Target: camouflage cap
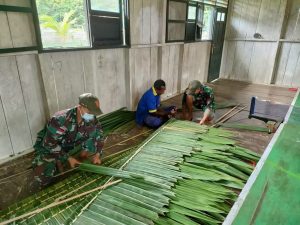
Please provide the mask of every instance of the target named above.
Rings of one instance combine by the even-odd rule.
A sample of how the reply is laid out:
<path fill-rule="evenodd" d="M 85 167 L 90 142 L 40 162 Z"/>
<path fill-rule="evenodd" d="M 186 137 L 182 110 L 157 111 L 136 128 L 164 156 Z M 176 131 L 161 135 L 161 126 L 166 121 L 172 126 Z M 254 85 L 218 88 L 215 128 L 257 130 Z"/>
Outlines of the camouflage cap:
<path fill-rule="evenodd" d="M 90 112 L 92 114 L 96 115 L 96 116 L 101 114 L 103 113 L 96 101 L 100 101 L 99 100 L 97 97 L 90 93 L 84 93 L 79 96 L 79 104 L 87 108 Z"/>
<path fill-rule="evenodd" d="M 203 86 L 202 86 L 201 82 L 197 80 L 194 80 L 190 82 L 186 91 L 186 94 L 189 95 L 195 94 L 195 91 L 198 89 L 202 89 Z"/>

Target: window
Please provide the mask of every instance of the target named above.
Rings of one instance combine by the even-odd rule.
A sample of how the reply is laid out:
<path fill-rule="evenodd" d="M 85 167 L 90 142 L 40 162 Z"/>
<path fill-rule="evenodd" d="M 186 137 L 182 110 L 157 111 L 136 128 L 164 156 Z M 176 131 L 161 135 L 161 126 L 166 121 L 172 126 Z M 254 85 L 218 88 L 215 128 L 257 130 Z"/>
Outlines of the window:
<path fill-rule="evenodd" d="M 188 41 L 194 41 L 195 39 L 196 26 L 197 12 L 197 4 L 189 4 L 188 9 L 188 14 L 187 19 L 188 17 L 186 24 L 186 35 L 185 40 Z"/>
<path fill-rule="evenodd" d="M 91 30 L 91 34 L 93 42 L 93 46 L 98 46 L 112 44 L 116 44 L 120 45 L 123 44 L 123 39 L 124 25 L 122 15 L 122 8 L 121 6 L 123 1 L 117 0 L 91 0 L 90 16 Z"/>
<path fill-rule="evenodd" d="M 187 10 L 186 12 L 187 7 L 187 3 L 185 2 L 175 1 L 169 0 L 167 8 L 168 12 L 167 19 L 167 28 L 166 39 L 171 42 L 174 41 L 184 41 L 185 39 L 186 26 Z"/>
<path fill-rule="evenodd" d="M 202 36 L 202 40 L 211 40 L 212 38 L 213 31 L 214 15 L 214 7 L 209 5 L 204 5 L 204 9 L 203 24 Z"/>
<path fill-rule="evenodd" d="M 85 2 L 84 0 L 36 0 L 37 7 L 40 25 L 42 43 L 44 48 L 56 48 L 87 47 L 91 46 L 90 45 L 87 16 Z"/>
<path fill-rule="evenodd" d="M 91 0 L 91 8 L 92 10 L 101 11 L 117 13 L 121 12 L 120 11 L 120 4 L 119 0 Z"/>
<path fill-rule="evenodd" d="M 216 13 L 217 9 L 221 8 L 226 10 L 228 4 L 228 0 L 204 0 L 200 1 L 190 0 L 168 0 L 167 15 L 167 23 L 166 42 L 181 41 L 189 41 L 212 40 L 213 34 L 213 30 L 215 21 L 220 22 L 225 22 L 226 16 L 225 12 L 220 12 Z"/>
<path fill-rule="evenodd" d="M 225 20 L 225 13 L 219 12 L 217 14 L 217 22 L 224 22 Z"/>
<path fill-rule="evenodd" d="M 36 0 L 37 9 L 40 26 L 42 43 L 44 49 L 86 48 L 99 47 L 105 45 L 125 45 L 126 43 L 125 27 L 126 23 L 125 18 L 127 18 L 128 14 L 127 0 L 46 0 Z"/>

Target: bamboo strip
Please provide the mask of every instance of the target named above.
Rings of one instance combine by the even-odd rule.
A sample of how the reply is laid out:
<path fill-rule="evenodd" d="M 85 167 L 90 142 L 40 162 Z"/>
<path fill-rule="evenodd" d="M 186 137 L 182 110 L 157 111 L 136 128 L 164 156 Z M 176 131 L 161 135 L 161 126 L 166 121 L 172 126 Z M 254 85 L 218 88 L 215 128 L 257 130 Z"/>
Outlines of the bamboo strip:
<path fill-rule="evenodd" d="M 55 202 L 44 207 L 33 211 L 22 215 L 2 222 L 1 221 L 0 225 L 5 225 L 16 221 L 27 217 L 32 215 L 37 214 L 47 209 L 52 208 L 54 207 L 70 201 L 81 197 L 89 194 L 96 191 L 105 189 L 110 186 L 114 185 L 122 181 L 120 178 L 119 180 L 113 181 L 105 184 L 101 186 L 85 192 L 69 198 L 58 202 Z"/>
<path fill-rule="evenodd" d="M 239 104 L 237 105 L 222 116 L 214 123 L 216 124 L 220 122 L 220 121 L 233 111 L 238 107 L 241 105 Z"/>
<path fill-rule="evenodd" d="M 224 123 L 225 122 L 237 114 L 244 110 L 247 106 L 244 107 L 240 109 L 235 112 L 232 112 L 234 113 L 228 116 L 229 117 L 224 118 L 220 121 L 212 126 L 213 127 L 219 127 L 220 126 L 219 123 Z"/>

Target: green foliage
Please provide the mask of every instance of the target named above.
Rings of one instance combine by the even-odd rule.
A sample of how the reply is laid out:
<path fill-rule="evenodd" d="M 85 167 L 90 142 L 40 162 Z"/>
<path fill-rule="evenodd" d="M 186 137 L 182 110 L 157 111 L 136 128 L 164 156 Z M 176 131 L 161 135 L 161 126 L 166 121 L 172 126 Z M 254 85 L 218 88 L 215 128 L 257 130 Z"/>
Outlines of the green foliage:
<path fill-rule="evenodd" d="M 55 31 L 58 35 L 64 39 L 64 41 L 65 41 L 69 33 L 69 31 L 71 27 L 75 23 L 76 19 L 72 19 L 71 21 L 71 17 L 74 15 L 74 11 L 70 11 L 70 12 L 64 14 L 63 20 L 60 22 L 57 21 L 51 16 L 44 15 L 40 16 L 40 20 L 42 23 L 42 27 L 47 28 L 49 28 Z"/>
<path fill-rule="evenodd" d="M 237 196 L 236 192 L 232 188 L 241 190 L 253 168 L 248 163 L 253 160 L 257 162 L 258 156 L 248 150 L 238 147 L 230 140 L 228 131 L 224 132 L 195 124 L 196 123 L 171 120 L 166 125 L 155 132 L 134 152 L 126 157 L 126 162 L 119 157 L 118 160 L 109 159 L 119 164 L 115 169 L 83 164 L 80 169 L 91 172 L 90 176 L 99 181 L 95 184 L 89 180 L 89 185 L 79 191 L 72 193 L 72 189 L 67 189 L 67 193 L 71 196 L 93 188 L 97 185 L 105 183 L 109 178 L 98 174 L 110 175 L 112 181 L 114 176 L 123 178 L 122 182 L 101 191 L 40 213 L 24 220 L 22 224 L 70 224 L 70 220 L 77 224 L 134 224 L 138 225 L 147 224 L 219 224 L 223 222 Z M 23 207 L 11 208 L 7 214 L 11 217 L 16 216 L 20 211 L 24 212 Z M 87 182 L 78 180 L 78 188 Z M 41 202 L 37 203 L 33 200 L 34 207 L 40 207 Z M 47 191 L 44 195 L 49 196 L 51 192 Z M 65 188 L 65 180 L 60 185 Z M 51 194 L 58 196 L 57 191 Z M 96 177 L 101 177 L 101 183 Z M 29 206 L 25 211 L 31 210 Z M 15 213 L 10 213 L 13 209 Z M 48 204 L 52 201 L 47 200 Z"/>
<path fill-rule="evenodd" d="M 71 11 L 75 11 L 74 12 L 71 17 L 70 20 L 72 20 L 76 18 L 76 24 L 74 24 L 74 28 L 81 27 L 85 24 L 85 18 L 86 14 L 85 11 L 84 0 L 46 0 L 48 1 L 42 0 L 36 0 L 37 7 L 39 16 L 43 15 L 52 17 L 55 21 L 60 22 L 64 21 L 65 15 L 65 14 Z"/>

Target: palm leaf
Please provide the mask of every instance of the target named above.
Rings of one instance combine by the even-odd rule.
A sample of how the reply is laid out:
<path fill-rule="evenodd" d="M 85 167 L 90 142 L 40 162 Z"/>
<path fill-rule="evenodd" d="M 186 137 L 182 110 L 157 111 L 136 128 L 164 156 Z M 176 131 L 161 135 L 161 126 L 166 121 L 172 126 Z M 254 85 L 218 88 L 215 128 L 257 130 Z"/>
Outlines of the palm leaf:
<path fill-rule="evenodd" d="M 82 175 L 76 175 L 76 179 L 63 181 L 57 190 L 62 190 L 65 184 L 76 186 L 76 180 L 80 184 L 76 187 L 85 186 L 72 194 L 77 194 L 112 180 L 116 177 L 120 177 L 124 180 L 114 186 L 99 192 L 92 193 L 84 197 L 51 209 L 23 220 L 24 224 L 37 224 L 41 223 L 54 224 L 68 224 L 72 222 L 76 224 L 195 224 L 203 223 L 208 224 L 218 224 L 223 221 L 237 195 L 231 188 L 240 190 L 243 186 L 253 168 L 245 162 L 259 159 L 256 154 L 236 146 L 228 131 L 212 129 L 189 122 L 171 120 L 164 126 L 156 131 L 135 150 L 126 156 L 125 160 L 112 158 L 107 161 L 117 169 L 99 166 L 83 164 L 78 168 L 85 171 L 77 173 L 86 175 L 84 180 Z M 116 122 L 111 119 L 111 114 L 99 117 L 106 126 L 112 128 L 117 126 Z M 39 200 L 41 204 L 49 204 L 50 200 L 46 196 L 50 194 L 45 192 L 43 202 Z M 32 199 L 33 202 L 27 201 L 23 211 L 29 210 L 31 204 L 37 202 Z M 51 193 L 55 196 L 52 201 L 59 195 L 55 191 Z M 6 216 L 15 216 L 17 207 L 14 212 Z M 88 185 L 83 186 L 87 182 L 92 182 Z M 67 189 L 67 193 L 73 189 Z"/>

